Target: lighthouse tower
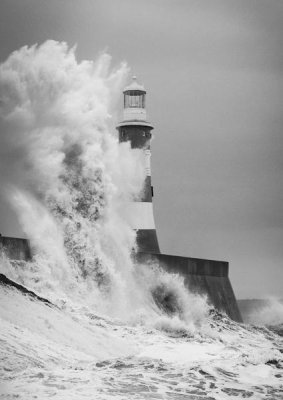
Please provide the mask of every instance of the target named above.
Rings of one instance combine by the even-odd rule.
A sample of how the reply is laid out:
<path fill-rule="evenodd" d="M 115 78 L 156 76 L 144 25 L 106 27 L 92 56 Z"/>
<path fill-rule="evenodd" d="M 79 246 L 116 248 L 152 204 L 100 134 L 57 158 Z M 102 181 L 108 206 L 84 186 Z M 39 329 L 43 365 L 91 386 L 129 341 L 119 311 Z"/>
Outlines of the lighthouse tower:
<path fill-rule="evenodd" d="M 153 193 L 153 188 L 151 184 L 150 151 L 151 131 L 153 127 L 147 120 L 145 104 L 146 96 L 146 91 L 144 87 L 138 83 L 135 76 L 134 76 L 131 84 L 123 90 L 124 98 L 123 120 L 119 123 L 117 127 L 119 134 L 119 142 L 129 141 L 132 148 L 142 149 L 145 159 L 145 164 L 146 168 L 145 175 L 144 187 L 136 201 L 127 205 L 128 209 L 129 222 L 137 234 L 137 243 L 138 251 L 152 253 L 160 253 L 154 220 L 152 203 Z"/>

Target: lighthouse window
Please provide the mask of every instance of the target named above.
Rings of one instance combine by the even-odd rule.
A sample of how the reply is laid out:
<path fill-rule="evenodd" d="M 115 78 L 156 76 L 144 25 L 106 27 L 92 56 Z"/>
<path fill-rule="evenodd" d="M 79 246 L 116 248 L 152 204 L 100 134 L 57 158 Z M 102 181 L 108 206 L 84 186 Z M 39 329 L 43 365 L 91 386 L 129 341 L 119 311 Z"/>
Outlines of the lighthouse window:
<path fill-rule="evenodd" d="M 124 94 L 124 107 L 127 108 L 145 108 L 145 94 L 140 92 L 141 91 L 132 91 Z"/>
<path fill-rule="evenodd" d="M 138 96 L 131 96 L 131 107 L 139 107 L 139 100 Z"/>
<path fill-rule="evenodd" d="M 142 96 L 139 96 L 136 92 L 132 92 L 134 93 L 130 96 L 130 107 L 136 108 L 140 108 L 141 106 L 140 97 Z"/>

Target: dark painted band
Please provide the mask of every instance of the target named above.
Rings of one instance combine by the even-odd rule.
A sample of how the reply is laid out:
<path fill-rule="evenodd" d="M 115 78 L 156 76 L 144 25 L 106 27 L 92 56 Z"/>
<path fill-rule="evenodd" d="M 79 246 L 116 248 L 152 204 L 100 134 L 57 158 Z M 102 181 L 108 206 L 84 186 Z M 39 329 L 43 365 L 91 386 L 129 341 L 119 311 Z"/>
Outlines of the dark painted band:
<path fill-rule="evenodd" d="M 136 236 L 137 248 L 139 252 L 154 253 L 160 253 L 160 251 L 157 237 L 156 230 L 154 229 L 141 229 L 136 231 Z"/>
<path fill-rule="evenodd" d="M 151 134 L 150 132 L 152 128 L 143 126 L 134 126 L 130 125 L 132 126 L 119 127 L 117 128 L 119 133 L 119 142 L 123 142 L 130 141 L 131 147 L 131 148 L 148 149 L 150 148 L 150 144 Z"/>

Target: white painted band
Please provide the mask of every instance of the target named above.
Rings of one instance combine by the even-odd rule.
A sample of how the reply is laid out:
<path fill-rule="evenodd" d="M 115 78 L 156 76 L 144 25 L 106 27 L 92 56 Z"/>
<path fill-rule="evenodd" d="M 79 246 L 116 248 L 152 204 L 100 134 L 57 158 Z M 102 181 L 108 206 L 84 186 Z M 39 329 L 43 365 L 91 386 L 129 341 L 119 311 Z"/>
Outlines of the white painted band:
<path fill-rule="evenodd" d="M 130 225 L 134 229 L 155 229 L 155 226 L 153 212 L 152 202 L 133 202 L 129 203 L 125 203 L 121 212 L 122 216 Z"/>
<path fill-rule="evenodd" d="M 124 121 L 137 120 L 146 121 L 146 110 L 142 108 L 125 108 L 123 112 L 123 117 Z"/>

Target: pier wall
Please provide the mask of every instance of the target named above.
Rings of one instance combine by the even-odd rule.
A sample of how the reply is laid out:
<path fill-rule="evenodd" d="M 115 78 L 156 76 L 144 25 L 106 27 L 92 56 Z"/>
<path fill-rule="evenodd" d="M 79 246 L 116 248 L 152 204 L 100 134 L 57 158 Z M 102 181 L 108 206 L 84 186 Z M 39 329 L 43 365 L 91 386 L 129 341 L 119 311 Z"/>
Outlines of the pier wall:
<path fill-rule="evenodd" d="M 31 251 L 29 243 L 27 239 L 18 238 L 10 237 L 0 236 L 0 251 L 3 251 L 7 257 L 13 260 L 27 260 L 31 259 Z"/>
<path fill-rule="evenodd" d="M 242 320 L 234 293 L 228 276 L 229 268 L 229 263 L 227 262 L 177 256 L 162 254 L 143 253 L 141 252 L 137 254 L 137 261 L 142 264 L 157 264 L 170 273 L 177 273 L 184 277 L 184 282 L 186 286 L 191 292 L 206 295 L 209 303 L 214 306 L 217 310 L 223 311 L 232 319 L 239 322 L 242 322 Z"/>
<path fill-rule="evenodd" d="M 241 322 L 242 320 L 231 284 L 228 276 L 229 268 L 228 262 L 201 259 L 154 253 L 138 252 L 136 255 L 137 262 L 143 265 L 157 264 L 169 273 L 177 273 L 184 277 L 184 282 L 186 286 L 191 292 L 206 295 L 209 303 L 214 306 L 217 310 L 224 311 L 233 320 Z M 24 239 L 7 237 L 0 236 L 0 249 L 4 251 L 8 258 L 15 260 L 30 260 L 32 255 L 28 240 Z"/>

